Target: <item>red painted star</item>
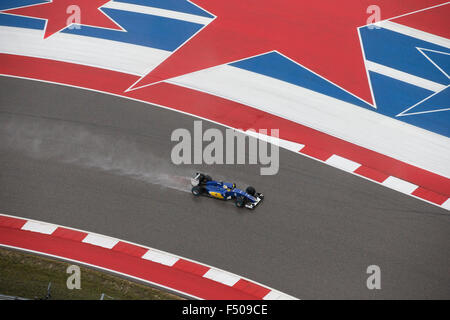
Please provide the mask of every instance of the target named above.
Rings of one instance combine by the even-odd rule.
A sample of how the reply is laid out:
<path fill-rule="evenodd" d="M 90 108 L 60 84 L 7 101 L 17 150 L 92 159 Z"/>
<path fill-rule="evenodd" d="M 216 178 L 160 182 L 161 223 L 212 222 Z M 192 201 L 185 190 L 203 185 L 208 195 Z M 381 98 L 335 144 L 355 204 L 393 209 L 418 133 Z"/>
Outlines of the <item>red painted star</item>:
<path fill-rule="evenodd" d="M 89 26 L 118 30 L 124 30 L 100 10 L 98 9 L 111 0 L 52 0 L 54 1 L 1 11 L 4 13 L 12 14 L 43 19 L 47 20 L 45 28 L 44 39 L 68 27 L 74 23 L 73 15 L 79 13 L 79 24 Z"/>
<path fill-rule="evenodd" d="M 328 0 L 193 0 L 191 1 L 213 14 L 216 18 L 153 70 L 132 86 L 129 90 L 146 86 L 178 76 L 215 66 L 232 62 L 275 50 L 371 104 L 373 100 L 365 66 L 357 27 L 366 25 L 369 15 L 366 9 L 371 5 L 378 5 L 381 10 L 381 16 L 383 20 L 395 17 L 446 2 L 442 0 L 348 0 L 342 1 Z"/>

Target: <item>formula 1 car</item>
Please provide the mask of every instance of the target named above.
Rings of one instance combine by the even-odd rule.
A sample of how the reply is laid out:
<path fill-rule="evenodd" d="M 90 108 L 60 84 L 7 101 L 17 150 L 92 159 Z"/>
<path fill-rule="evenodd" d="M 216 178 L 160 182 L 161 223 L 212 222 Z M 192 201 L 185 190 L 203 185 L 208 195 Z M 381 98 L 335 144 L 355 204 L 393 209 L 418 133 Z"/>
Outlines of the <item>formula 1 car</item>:
<path fill-rule="evenodd" d="M 209 176 L 201 173 L 196 173 L 193 178 L 191 178 L 192 190 L 193 196 L 199 196 L 204 195 L 218 199 L 227 200 L 234 199 L 236 207 L 241 208 L 245 207 L 249 209 L 253 209 L 261 203 L 265 196 L 261 193 L 257 193 L 255 189 L 251 186 L 247 187 L 246 191 L 236 188 L 236 183 L 230 183 L 215 181 Z"/>

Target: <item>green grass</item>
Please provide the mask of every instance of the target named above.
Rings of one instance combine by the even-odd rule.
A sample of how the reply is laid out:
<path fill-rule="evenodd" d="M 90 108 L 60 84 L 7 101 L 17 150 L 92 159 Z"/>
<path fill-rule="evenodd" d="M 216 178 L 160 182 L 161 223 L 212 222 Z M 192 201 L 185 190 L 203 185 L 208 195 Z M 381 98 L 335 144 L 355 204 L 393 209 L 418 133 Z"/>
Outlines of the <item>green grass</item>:
<path fill-rule="evenodd" d="M 51 299 L 56 300 L 99 300 L 102 293 L 107 295 L 104 299 L 127 300 L 176 300 L 181 298 L 173 294 L 139 283 L 131 281 L 103 272 L 79 265 L 81 272 L 81 289 L 76 289 L 68 290 L 66 283 L 68 278 L 71 274 L 66 273 L 67 268 L 72 264 L 66 262 L 10 249 L 0 248 L 0 294 L 15 296 L 31 299 L 40 299 L 46 296 L 49 282 L 51 282 Z"/>

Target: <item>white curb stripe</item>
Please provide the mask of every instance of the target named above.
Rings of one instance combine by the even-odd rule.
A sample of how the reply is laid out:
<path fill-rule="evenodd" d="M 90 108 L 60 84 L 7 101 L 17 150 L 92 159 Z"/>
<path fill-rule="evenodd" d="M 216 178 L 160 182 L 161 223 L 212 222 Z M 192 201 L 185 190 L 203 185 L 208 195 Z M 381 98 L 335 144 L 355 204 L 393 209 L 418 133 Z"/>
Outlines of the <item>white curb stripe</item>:
<path fill-rule="evenodd" d="M 382 182 L 382 184 L 388 187 L 403 193 L 410 194 L 419 187 L 416 185 L 401 179 L 391 176 L 386 179 L 386 180 Z"/>
<path fill-rule="evenodd" d="M 361 166 L 361 164 L 339 156 L 337 155 L 333 155 L 325 161 L 325 163 L 348 172 L 353 172 Z"/>
<path fill-rule="evenodd" d="M 309 155 L 302 154 L 307 157 L 315 160 L 335 167 L 344 170 L 357 176 L 368 180 L 377 184 L 380 184 L 393 190 L 398 191 L 431 204 L 442 208 L 450 211 L 450 198 L 447 199 L 443 204 L 439 204 L 428 200 L 422 197 L 418 196 L 412 194 L 419 186 L 395 177 L 390 175 L 386 180 L 381 183 L 367 176 L 355 173 L 354 171 L 360 167 L 361 165 L 355 162 L 339 156 L 335 155 L 332 156 L 325 161 Z"/>
<path fill-rule="evenodd" d="M 58 226 L 53 224 L 31 221 L 27 221 L 21 229 L 24 230 L 36 232 L 46 234 L 51 234 L 56 230 Z"/>
<path fill-rule="evenodd" d="M 142 257 L 142 258 L 148 260 L 162 264 L 168 266 L 173 266 L 179 259 L 179 258 L 169 254 L 160 251 L 149 249 Z"/>
<path fill-rule="evenodd" d="M 291 151 L 298 152 L 302 150 L 305 146 L 306 145 L 301 144 L 286 140 L 280 139 L 280 147 L 287 149 Z"/>
<path fill-rule="evenodd" d="M 298 152 L 305 147 L 305 145 L 286 140 L 256 132 L 254 130 L 248 129 L 250 130 L 245 131 L 245 133 L 253 137 L 260 139 L 269 143 L 272 143 L 278 145 L 281 147 L 294 152 Z"/>
<path fill-rule="evenodd" d="M 82 242 L 87 243 L 106 248 L 111 249 L 119 242 L 119 240 L 105 236 L 94 234 L 89 233 L 82 241 Z"/>
<path fill-rule="evenodd" d="M 203 275 L 203 277 L 222 283 L 229 286 L 232 286 L 240 280 L 240 277 L 236 275 L 220 270 L 212 268 L 210 270 Z"/>
<path fill-rule="evenodd" d="M 445 209 L 450 210 L 450 198 L 446 200 L 441 206 Z"/>
<path fill-rule="evenodd" d="M 291 296 L 285 294 L 281 292 L 276 290 L 271 290 L 264 298 L 263 296 L 263 300 L 297 300 L 297 299 Z"/>

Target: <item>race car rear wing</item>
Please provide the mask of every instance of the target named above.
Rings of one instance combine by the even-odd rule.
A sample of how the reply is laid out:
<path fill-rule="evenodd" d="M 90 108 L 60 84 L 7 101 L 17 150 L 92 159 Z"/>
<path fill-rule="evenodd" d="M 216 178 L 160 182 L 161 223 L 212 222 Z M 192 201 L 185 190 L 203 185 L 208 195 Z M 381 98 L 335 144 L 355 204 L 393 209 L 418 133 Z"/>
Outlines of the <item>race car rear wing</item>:
<path fill-rule="evenodd" d="M 192 179 L 191 177 L 191 185 L 194 187 L 198 185 L 199 185 L 200 181 L 201 175 L 200 173 L 196 173 Z"/>

